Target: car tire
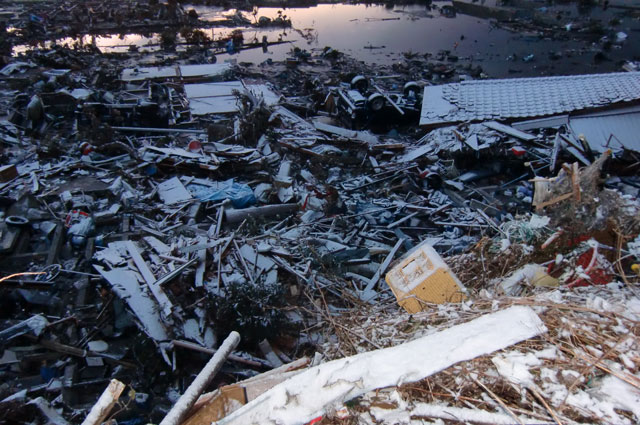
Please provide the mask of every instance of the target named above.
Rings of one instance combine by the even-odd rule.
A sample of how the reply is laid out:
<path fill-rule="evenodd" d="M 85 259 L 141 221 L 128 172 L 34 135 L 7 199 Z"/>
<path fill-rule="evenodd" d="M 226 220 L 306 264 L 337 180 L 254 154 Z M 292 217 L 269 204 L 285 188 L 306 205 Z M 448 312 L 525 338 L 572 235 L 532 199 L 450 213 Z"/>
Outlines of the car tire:
<path fill-rule="evenodd" d="M 9 216 L 5 218 L 5 223 L 12 226 L 21 227 L 27 226 L 29 224 L 29 220 L 27 218 L 20 216 Z"/>
<path fill-rule="evenodd" d="M 367 103 L 368 107 L 371 111 L 377 112 L 383 109 L 383 108 L 385 104 L 385 99 L 383 95 L 379 93 L 374 93 L 367 99 Z"/>
<path fill-rule="evenodd" d="M 368 82 L 367 80 L 364 76 L 360 75 L 356 75 L 351 81 L 350 85 L 353 90 L 358 90 L 361 94 L 365 92 L 368 88 Z"/>
<path fill-rule="evenodd" d="M 409 96 L 410 92 L 414 92 L 416 99 L 420 94 L 420 86 L 415 82 L 411 81 L 406 83 L 403 88 L 403 92 L 404 96 Z"/>

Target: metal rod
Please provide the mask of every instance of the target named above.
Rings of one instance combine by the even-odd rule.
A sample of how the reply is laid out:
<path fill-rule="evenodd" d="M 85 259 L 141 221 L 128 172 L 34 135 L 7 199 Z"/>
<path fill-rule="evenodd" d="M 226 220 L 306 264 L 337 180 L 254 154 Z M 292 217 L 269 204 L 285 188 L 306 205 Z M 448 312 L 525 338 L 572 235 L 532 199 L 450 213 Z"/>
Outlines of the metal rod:
<path fill-rule="evenodd" d="M 189 349 L 211 355 L 215 354 L 217 350 L 204 347 L 197 344 L 185 341 L 177 340 L 172 340 L 171 342 L 173 346 L 182 348 Z M 229 360 L 236 362 L 245 364 L 251 366 L 262 368 L 270 366 L 268 364 L 244 358 L 234 354 L 230 354 L 228 357 Z"/>
<path fill-rule="evenodd" d="M 111 127 L 113 130 L 124 131 L 142 132 L 161 133 L 181 133 L 202 134 L 206 134 L 206 131 L 202 130 L 184 129 L 170 128 L 172 129 L 166 128 L 156 128 L 134 127 Z"/>

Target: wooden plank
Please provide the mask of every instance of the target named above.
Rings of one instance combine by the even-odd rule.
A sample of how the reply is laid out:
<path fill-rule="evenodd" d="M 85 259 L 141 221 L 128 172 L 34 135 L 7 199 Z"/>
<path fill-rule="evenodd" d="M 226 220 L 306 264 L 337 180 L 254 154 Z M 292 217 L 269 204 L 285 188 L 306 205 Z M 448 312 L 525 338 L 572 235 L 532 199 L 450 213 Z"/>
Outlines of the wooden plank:
<path fill-rule="evenodd" d="M 182 425 L 199 425 L 207 423 L 211 423 L 223 418 L 248 402 L 244 387 L 239 385 L 229 385 L 221 388 L 214 393 L 204 405 L 200 405 L 198 411 L 186 420 Z"/>
<path fill-rule="evenodd" d="M 216 225 L 215 234 L 214 236 L 217 238 L 219 236 L 224 216 L 224 205 L 221 205 L 218 212 Z"/>
<path fill-rule="evenodd" d="M 538 210 L 551 205 L 558 203 L 562 201 L 570 198 L 575 195 L 571 192 L 566 194 L 565 194 L 552 199 L 535 205 Z"/>
<path fill-rule="evenodd" d="M 387 229 L 391 229 L 407 221 L 416 216 L 420 213 L 420 211 L 416 211 L 398 220 L 387 225 Z"/>
<path fill-rule="evenodd" d="M 222 387 L 215 391 L 202 395 L 193 407 L 188 418 L 182 425 L 200 425 L 221 419 L 248 402 L 253 400 L 276 385 L 304 371 L 304 367 L 311 362 L 307 356 L 300 359 L 284 365 L 280 367 L 234 384 Z"/>
<path fill-rule="evenodd" d="M 140 229 L 147 233 L 148 233 L 159 238 L 165 238 L 167 235 L 163 233 L 153 229 L 147 226 L 142 225 L 141 227 L 140 225 Z"/>
<path fill-rule="evenodd" d="M 582 147 L 576 144 L 568 137 L 564 135 L 561 135 L 562 140 L 564 140 L 567 144 L 566 150 L 574 156 L 581 162 L 586 166 L 591 165 L 591 161 L 590 161 L 584 156 L 584 152 L 582 151 Z"/>
<path fill-rule="evenodd" d="M 147 236 L 142 239 L 146 242 L 160 255 L 169 253 L 171 250 L 171 248 L 155 237 L 151 236 Z"/>
<path fill-rule="evenodd" d="M 478 139 L 476 134 L 472 134 L 470 137 L 466 138 L 465 137 L 462 141 L 475 151 L 479 151 Z"/>
<path fill-rule="evenodd" d="M 125 384 L 115 379 L 112 379 L 109 385 L 104 391 L 83 422 L 82 425 L 99 425 L 105 420 L 115 405 L 125 388 Z"/>
<path fill-rule="evenodd" d="M 222 238 L 224 239 L 220 239 L 213 241 L 208 241 L 202 240 L 198 243 L 193 245 L 187 246 L 179 249 L 179 254 L 187 254 L 193 252 L 210 249 L 218 246 L 225 242 L 226 242 L 226 238 Z"/>
<path fill-rule="evenodd" d="M 279 367 L 283 365 L 283 363 L 280 359 L 275 353 L 268 340 L 264 338 L 259 344 L 259 348 L 262 353 L 273 368 Z"/>
<path fill-rule="evenodd" d="M 204 347 L 190 342 L 178 340 L 172 340 L 171 342 L 173 346 L 178 347 L 189 349 L 200 352 L 208 354 L 213 355 L 217 350 Z M 264 360 L 256 359 L 261 361 L 250 360 L 243 357 L 232 354 L 228 356 L 229 360 L 240 363 L 255 367 L 267 367 L 269 366 Z"/>
<path fill-rule="evenodd" d="M 551 161 L 549 167 L 550 172 L 555 173 L 555 172 L 557 165 L 557 159 L 559 151 L 561 146 L 560 133 L 558 132 L 555 137 L 554 142 L 554 143 L 551 155 Z"/>
<path fill-rule="evenodd" d="M 492 129 L 509 135 L 525 141 L 531 141 L 536 139 L 536 136 L 529 134 L 506 125 L 504 125 L 494 121 L 491 121 L 483 123 L 484 126 Z"/>
<path fill-rule="evenodd" d="M 253 285 L 254 283 L 255 285 L 255 281 L 253 276 L 250 271 L 240 250 L 235 240 L 233 240 L 233 244 L 236 251 L 238 255 L 240 261 L 247 276 Z"/>
<path fill-rule="evenodd" d="M 61 223 L 57 223 L 55 232 L 52 241 L 51 249 L 47 258 L 46 265 L 48 266 L 54 264 L 56 261 L 63 243 L 63 227 Z"/>
<path fill-rule="evenodd" d="M 394 256 L 404 241 L 404 239 L 399 239 L 395 245 L 389 253 L 377 271 L 374 275 L 370 280 L 363 292 L 366 297 L 367 292 L 368 294 L 378 282 L 383 274 L 386 270 L 393 259 Z"/>
<path fill-rule="evenodd" d="M 580 202 L 581 198 L 581 191 L 579 179 L 580 177 L 580 172 L 577 163 L 574 163 L 572 169 L 571 178 L 574 198 L 576 202 Z"/>
<path fill-rule="evenodd" d="M 140 327 L 148 336 L 157 342 L 165 341 L 169 339 L 167 331 L 158 311 L 158 304 L 144 291 L 140 284 L 137 274 L 127 268 L 115 268 L 108 271 L 98 265 L 92 265 L 111 286 L 115 294 L 125 302 L 138 319 Z"/>
<path fill-rule="evenodd" d="M 147 284 L 152 284 L 157 280 L 141 256 L 135 244 L 131 241 L 126 241 L 125 244 L 136 266 L 140 272 L 143 278 Z"/>
<path fill-rule="evenodd" d="M 206 256 L 207 250 L 203 249 L 198 251 L 197 255 L 198 257 L 199 263 L 195 273 L 195 287 L 204 287 L 204 277 L 206 266 Z"/>
<path fill-rule="evenodd" d="M 389 95 L 378 86 L 375 83 L 371 86 L 376 89 L 379 93 L 383 95 L 384 97 L 398 112 L 399 114 L 404 116 L 405 114 L 404 110 L 399 107 L 389 96 Z"/>

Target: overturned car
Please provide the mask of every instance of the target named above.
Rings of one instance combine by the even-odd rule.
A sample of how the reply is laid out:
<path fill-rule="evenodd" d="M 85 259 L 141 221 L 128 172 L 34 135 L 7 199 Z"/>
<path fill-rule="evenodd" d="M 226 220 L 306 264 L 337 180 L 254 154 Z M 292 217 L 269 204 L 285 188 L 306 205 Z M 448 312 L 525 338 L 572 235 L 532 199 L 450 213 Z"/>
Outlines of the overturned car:
<path fill-rule="evenodd" d="M 417 119 L 420 113 L 422 88 L 415 82 L 406 82 L 401 93 L 387 92 L 365 77 L 358 74 L 351 82 L 331 89 L 325 101 L 325 105 L 331 113 L 352 128 L 358 128 L 370 125 L 374 122 L 384 123 L 390 120 L 396 122 L 400 119 L 409 122 Z"/>

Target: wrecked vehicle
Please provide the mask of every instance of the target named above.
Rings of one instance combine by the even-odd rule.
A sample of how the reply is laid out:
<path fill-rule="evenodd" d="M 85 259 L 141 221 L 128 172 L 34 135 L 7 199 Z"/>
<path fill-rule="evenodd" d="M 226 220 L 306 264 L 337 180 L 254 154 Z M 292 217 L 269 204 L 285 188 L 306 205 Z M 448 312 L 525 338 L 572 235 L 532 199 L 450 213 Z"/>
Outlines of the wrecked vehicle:
<path fill-rule="evenodd" d="M 562 69 L 543 68 L 544 54 L 509 48 L 521 58 L 537 53 L 533 62 L 492 60 L 504 68 L 499 74 L 478 67 L 474 39 L 457 34 L 432 51 L 396 52 L 402 60 L 373 65 L 339 51 L 341 44 L 317 49 L 314 29 L 267 35 L 249 30 L 267 22 L 256 8 L 216 22 L 206 6 L 182 14 L 174 0 L 140 5 L 124 1 L 123 26 L 136 20 L 173 34 L 138 39 L 84 36 L 77 47 L 59 45 L 19 51 L 0 72 L 0 101 L 6 113 L 0 129 L 0 423 L 111 425 L 297 424 L 522 423 L 639 423 L 640 341 L 636 337 L 640 315 L 640 161 L 640 72 L 612 73 L 621 64 L 597 65 L 590 74 L 562 76 Z M 32 15 L 49 16 L 44 28 L 51 32 L 72 13 L 87 15 L 83 24 L 107 31 L 121 5 L 111 0 L 88 11 L 75 3 L 55 2 L 56 18 L 49 11 L 51 2 L 25 2 Z M 367 5 L 372 20 L 404 28 L 416 20 L 451 15 L 449 7 L 430 3 L 428 8 L 412 5 L 409 20 L 397 17 L 401 10 Z M 310 43 L 286 61 L 288 34 Z M 369 53 L 387 59 L 382 40 L 370 38 Z M 507 78 L 507 67 L 526 69 L 528 78 Z M 29 15 L 16 6 L 15 29 Z M 610 54 L 638 59 L 623 49 Z"/>
<path fill-rule="evenodd" d="M 362 75 L 358 75 L 353 78 L 349 84 L 344 84 L 331 90 L 325 101 L 325 105 L 329 106 L 332 115 L 336 116 L 344 123 L 353 128 L 360 128 L 379 120 L 409 122 L 414 121 L 419 116 L 422 98 L 420 85 L 415 82 L 408 82 L 404 85 L 402 93 L 388 93 Z"/>

